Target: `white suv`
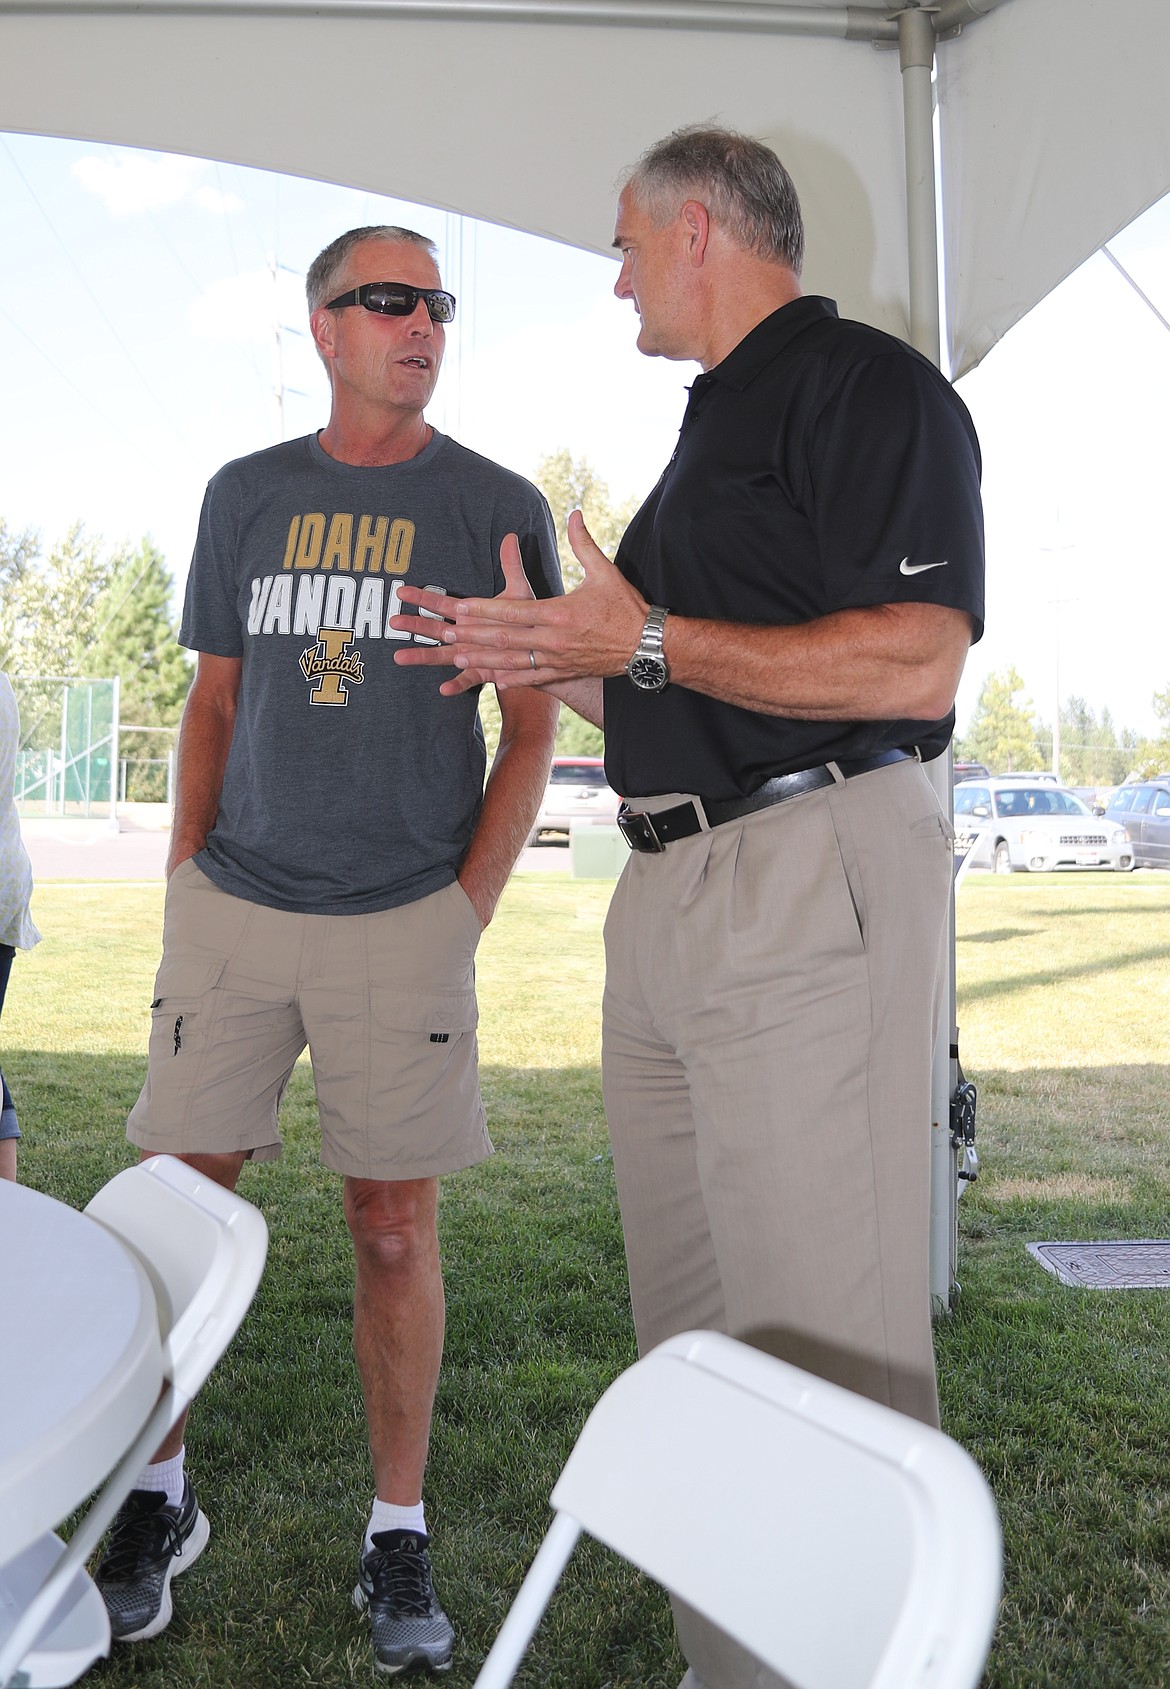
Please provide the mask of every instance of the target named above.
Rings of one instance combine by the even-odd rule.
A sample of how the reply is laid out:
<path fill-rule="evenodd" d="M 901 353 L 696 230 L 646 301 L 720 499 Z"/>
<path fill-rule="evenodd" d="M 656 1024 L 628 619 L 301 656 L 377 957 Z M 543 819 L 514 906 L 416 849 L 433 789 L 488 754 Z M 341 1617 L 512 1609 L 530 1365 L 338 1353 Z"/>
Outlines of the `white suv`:
<path fill-rule="evenodd" d="M 549 779 L 528 843 L 535 843 L 542 833 L 567 833 L 574 820 L 615 820 L 621 799 L 606 782 L 603 759 L 589 756 L 554 756 Z"/>
<path fill-rule="evenodd" d="M 1050 871 L 1060 868 L 1103 868 L 1129 872 L 1134 866 L 1134 852 L 1124 827 L 1095 815 L 1076 794 L 1056 784 L 997 778 L 966 781 L 954 787 L 955 851 L 957 860 L 971 855 L 971 866 L 992 867 L 997 874 L 1018 871 Z"/>

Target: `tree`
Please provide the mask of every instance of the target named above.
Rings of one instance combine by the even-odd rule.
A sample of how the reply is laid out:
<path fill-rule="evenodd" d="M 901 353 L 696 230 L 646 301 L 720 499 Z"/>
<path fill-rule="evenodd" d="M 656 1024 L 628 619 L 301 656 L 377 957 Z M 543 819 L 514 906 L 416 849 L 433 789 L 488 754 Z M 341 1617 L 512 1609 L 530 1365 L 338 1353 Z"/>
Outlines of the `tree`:
<path fill-rule="evenodd" d="M 1170 769 L 1170 685 L 1165 691 L 1154 693 L 1152 700 L 1154 711 L 1159 721 L 1159 732 L 1152 738 L 1143 740 L 1134 753 L 1128 772 L 1136 773 L 1140 778 L 1151 778 Z"/>
<path fill-rule="evenodd" d="M 599 546 L 611 559 L 636 508 L 632 499 L 616 509 L 612 506 L 608 485 L 596 474 L 585 457 L 574 458 L 567 447 L 541 459 L 534 477 L 548 501 L 556 527 L 559 557 L 566 591 L 581 582 L 582 571 L 567 539 L 567 518 L 573 509 L 580 508 L 590 533 Z"/>
<path fill-rule="evenodd" d="M 193 674 L 188 659 L 177 641 L 177 632 L 168 606 L 173 583 L 163 556 L 147 537 L 125 559 L 97 605 L 97 626 L 84 659 L 86 672 L 94 676 L 120 675 L 121 755 L 134 770 L 133 786 L 128 781 L 127 794 L 141 801 L 157 801 L 166 797 L 165 759 L 174 739 L 171 734 L 157 732 L 135 733 L 133 727 L 153 729 L 174 727 L 179 720 Z"/>
<path fill-rule="evenodd" d="M 487 755 L 487 767 L 490 772 L 499 741 L 502 723 L 498 700 L 494 688 L 489 685 L 482 688 L 479 697 L 478 708 L 480 720 L 484 735 Z"/>
<path fill-rule="evenodd" d="M 1161 724 L 1161 732 L 1160 737 L 1170 743 L 1170 684 L 1165 691 L 1153 695 L 1153 708 Z"/>
<path fill-rule="evenodd" d="M 956 746 L 955 755 L 963 760 L 981 761 L 995 772 L 1032 769 L 1044 765 L 1038 743 L 1040 730 L 1031 701 L 1026 697 L 1017 702 L 1017 695 L 1023 691 L 1024 681 L 1013 666 L 986 677 L 968 732 Z"/>
<path fill-rule="evenodd" d="M 602 730 L 566 706 L 561 709 L 555 743 L 555 752 L 561 755 L 604 756 L 604 735 Z"/>
<path fill-rule="evenodd" d="M 4 519 L 0 516 L 0 670 L 10 673 L 18 671 L 18 649 L 21 621 L 21 603 L 26 580 L 40 553 L 40 536 L 32 529 L 13 534 Z"/>
<path fill-rule="evenodd" d="M 534 476 L 549 503 L 555 523 L 562 574 L 567 591 L 582 580 L 582 570 L 567 539 L 567 520 L 572 509 L 580 509 L 590 533 L 600 548 L 612 559 L 636 507 L 632 499 L 615 508 L 606 482 L 598 476 L 585 457 L 575 458 L 567 447 L 542 458 Z M 603 731 L 565 707 L 559 717 L 555 748 L 559 755 L 603 755 L 604 746 Z"/>
<path fill-rule="evenodd" d="M 177 722 L 190 682 L 190 670 L 167 607 L 172 583 L 163 558 L 147 538 L 134 551 L 123 545 L 110 551 L 76 522 L 46 557 L 41 554 L 39 536 L 31 532 L 13 536 L 0 521 L 0 659 L 13 677 L 22 680 L 22 727 L 26 741 L 39 745 L 46 722 L 55 724 L 60 717 L 60 679 L 121 677 L 121 720 L 142 727 L 165 727 Z M 131 763 L 166 755 L 167 735 L 126 734 L 119 750 Z M 165 771 L 160 768 L 134 795 L 141 798 L 165 796 Z"/>
<path fill-rule="evenodd" d="M 1116 730 L 1108 707 L 1103 709 L 1100 721 L 1084 699 L 1073 695 L 1061 705 L 1060 775 L 1067 784 L 1088 787 L 1114 786 L 1120 783 L 1132 766 L 1139 737 L 1131 729 Z M 1045 724 L 1040 733 L 1040 766 L 1051 766 L 1052 730 Z"/>
<path fill-rule="evenodd" d="M 602 731 L 565 706 L 561 708 L 554 749 L 556 754 L 602 756 L 605 749 Z M 498 744 L 501 721 L 498 702 L 493 687 L 485 686 L 480 695 L 479 712 L 486 743 L 489 769 Z"/>
<path fill-rule="evenodd" d="M 20 537 L 18 567 L 13 568 L 2 614 L 10 637 L 6 661 L 20 698 L 22 746 L 39 753 L 58 741 L 62 718 L 61 680 L 86 673 L 77 664 L 94 631 L 97 604 L 117 567 L 116 559 L 103 556 L 98 542 L 86 539 L 81 524 L 76 522 L 47 558 L 41 553 L 39 536 L 28 533 Z M 103 777 L 108 783 L 111 773 L 107 752 Z"/>
<path fill-rule="evenodd" d="M 14 605 L 18 631 L 11 672 L 24 676 L 73 676 L 95 672 L 82 666 L 99 624 L 101 600 L 127 557 L 123 549 L 104 555 L 98 540 L 86 538 L 81 522 L 77 522 L 45 559 L 30 560 L 24 571 Z"/>

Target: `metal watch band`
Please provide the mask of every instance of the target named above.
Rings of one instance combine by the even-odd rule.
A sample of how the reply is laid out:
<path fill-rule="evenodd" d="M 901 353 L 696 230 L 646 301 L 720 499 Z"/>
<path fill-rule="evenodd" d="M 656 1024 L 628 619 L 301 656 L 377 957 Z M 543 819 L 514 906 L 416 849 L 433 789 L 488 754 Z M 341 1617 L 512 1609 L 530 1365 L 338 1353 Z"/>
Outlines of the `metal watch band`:
<path fill-rule="evenodd" d="M 651 606 L 646 618 L 636 654 L 661 658 L 663 653 L 664 626 L 668 611 L 661 606 Z"/>
<path fill-rule="evenodd" d="M 668 612 L 665 607 L 651 605 L 645 621 L 638 646 L 626 666 L 627 675 L 636 688 L 645 692 L 658 692 L 664 689 L 670 677 L 663 649 L 664 625 Z"/>

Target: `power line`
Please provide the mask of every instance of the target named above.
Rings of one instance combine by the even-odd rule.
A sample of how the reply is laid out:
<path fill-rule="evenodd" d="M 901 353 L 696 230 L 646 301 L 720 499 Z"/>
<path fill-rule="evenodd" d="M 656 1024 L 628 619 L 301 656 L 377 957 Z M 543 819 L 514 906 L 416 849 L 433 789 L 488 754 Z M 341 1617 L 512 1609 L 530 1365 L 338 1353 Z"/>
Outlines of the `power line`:
<path fill-rule="evenodd" d="M 57 377 L 85 403 L 89 406 L 95 416 L 107 424 L 113 434 L 125 441 L 132 451 L 141 456 L 140 448 L 116 421 L 105 413 L 93 400 L 50 356 L 28 333 L 22 324 L 12 317 L 4 306 L 0 304 L 0 315 L 25 341 L 30 348 L 44 361 Z M 161 459 L 150 459 L 160 471 L 164 466 Z"/>
<path fill-rule="evenodd" d="M 242 274 L 233 236 L 229 217 L 225 214 L 222 219 L 223 227 L 233 271 L 238 282 Z M 226 204 L 229 197 L 225 191 L 219 161 L 214 161 L 216 181 L 221 200 Z M 254 344 L 250 348 L 250 355 L 259 385 L 264 387 L 264 380 Z M 237 176 L 240 169 L 236 165 Z"/>
<path fill-rule="evenodd" d="M 48 214 L 5 139 L 2 144 L 12 166 L 79 281 L 82 290 L 87 296 L 129 365 L 186 450 L 191 449 L 180 428 L 141 370 L 88 283 L 84 273 L 76 262 L 68 246 Z"/>
<path fill-rule="evenodd" d="M 150 206 L 146 204 L 143 208 L 156 234 L 174 259 L 177 266 L 198 295 L 202 290 L 201 284 L 192 272 Z M 107 150 L 116 169 L 118 164 L 118 155 L 113 145 L 107 145 Z"/>

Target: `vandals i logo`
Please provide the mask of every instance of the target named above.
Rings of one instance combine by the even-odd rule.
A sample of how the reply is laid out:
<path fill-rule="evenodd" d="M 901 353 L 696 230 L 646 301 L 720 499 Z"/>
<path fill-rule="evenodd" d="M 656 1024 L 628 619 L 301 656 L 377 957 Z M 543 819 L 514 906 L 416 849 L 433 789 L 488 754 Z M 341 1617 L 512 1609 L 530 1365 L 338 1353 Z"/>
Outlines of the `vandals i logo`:
<path fill-rule="evenodd" d="M 353 642 L 354 629 L 320 627 L 317 642 L 301 653 L 299 663 L 306 680 L 315 683 L 308 702 L 315 705 L 344 707 L 349 703 L 345 681 L 360 685 L 364 679 L 364 670 L 360 653 L 349 649 Z"/>

